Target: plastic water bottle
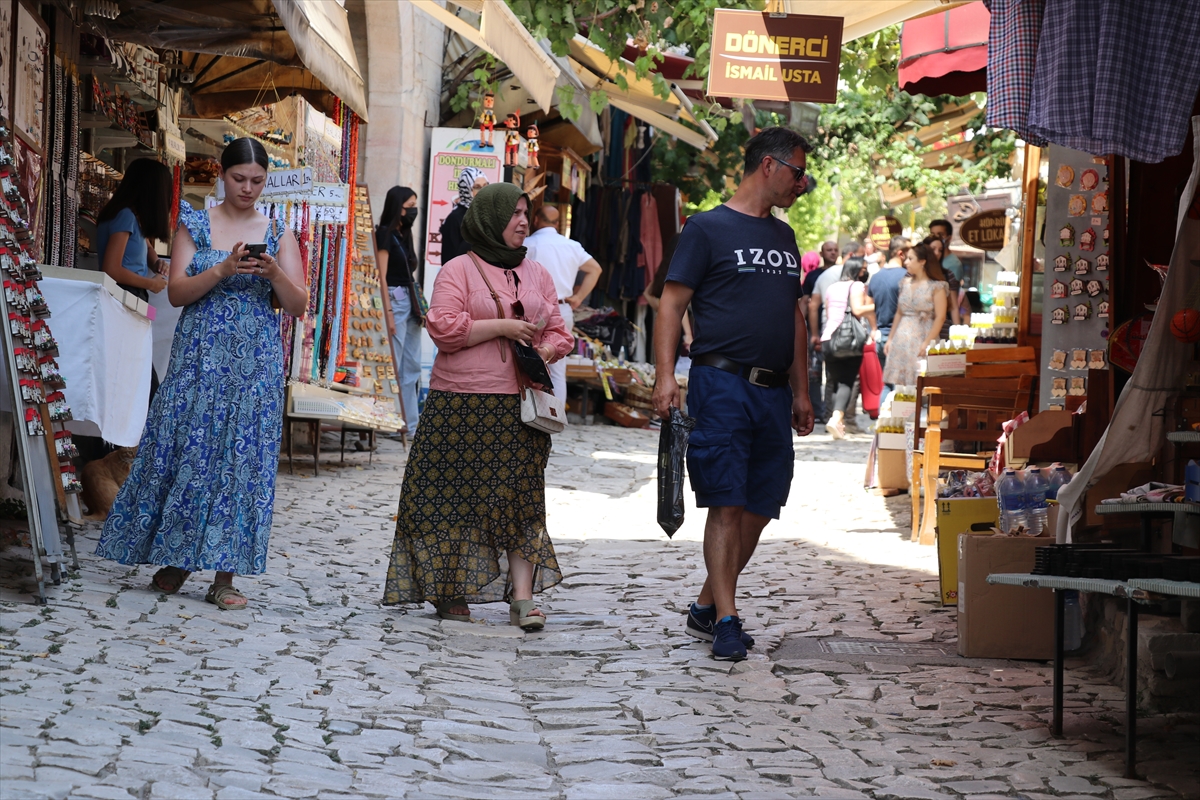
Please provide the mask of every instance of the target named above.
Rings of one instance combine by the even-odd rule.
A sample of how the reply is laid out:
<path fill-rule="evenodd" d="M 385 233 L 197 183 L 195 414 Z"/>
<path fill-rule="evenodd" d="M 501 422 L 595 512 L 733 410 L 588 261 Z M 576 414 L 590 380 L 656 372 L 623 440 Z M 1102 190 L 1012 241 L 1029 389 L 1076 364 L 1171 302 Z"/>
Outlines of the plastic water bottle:
<path fill-rule="evenodd" d="M 1015 469 L 1008 468 L 997 485 L 996 494 L 1000 511 L 1000 530 L 1006 534 L 1017 534 L 1020 528 L 1027 527 L 1027 520 L 1025 510 L 1026 495 L 1024 481 Z"/>
<path fill-rule="evenodd" d="M 1059 489 L 1071 481 L 1072 476 L 1062 464 L 1055 466 L 1048 479 L 1048 487 L 1046 497 L 1048 501 L 1057 499 Z"/>
<path fill-rule="evenodd" d="M 1030 467 L 1027 471 L 1024 481 L 1025 485 L 1025 510 L 1027 518 L 1028 533 L 1032 536 L 1040 536 L 1046 527 L 1048 511 L 1047 500 L 1047 492 L 1049 484 L 1040 467 Z"/>

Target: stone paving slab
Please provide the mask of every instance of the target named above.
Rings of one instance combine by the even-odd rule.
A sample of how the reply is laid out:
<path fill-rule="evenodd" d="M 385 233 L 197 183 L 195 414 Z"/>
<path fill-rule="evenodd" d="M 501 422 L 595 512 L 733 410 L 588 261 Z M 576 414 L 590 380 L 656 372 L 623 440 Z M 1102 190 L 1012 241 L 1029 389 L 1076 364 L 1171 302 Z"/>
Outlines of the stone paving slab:
<path fill-rule="evenodd" d="M 46 608 L 29 603 L 30 567 L 17 549 L 0 553 L 0 798 L 109 798 L 239 800 L 243 798 L 739 798 L 815 797 L 914 800 L 1075 797 L 1090 800 L 1142 800 L 1200 796 L 1196 718 L 1156 718 L 1143 725 L 1139 781 L 1123 778 L 1123 694 L 1085 669 L 1068 671 L 1067 739 L 1048 736 L 1050 668 L 1043 663 L 971 661 L 955 657 L 955 611 L 938 605 L 935 552 L 908 542 L 908 498 L 884 500 L 860 490 L 867 440 L 796 440 L 796 481 L 782 519 L 770 526 L 743 582 L 740 609 L 759 644 L 738 666 L 711 661 L 706 646 L 683 634 L 684 612 L 703 578 L 702 514 L 689 504 L 686 525 L 669 541 L 654 524 L 656 433 L 597 426 L 572 429 L 556 438 L 548 478 L 548 516 L 565 580 L 542 598 L 551 619 L 545 633 L 527 634 L 509 626 L 504 605 L 479 606 L 473 623 L 442 622 L 428 608 L 390 609 L 379 605 L 404 461 L 403 447 L 383 439 L 370 469 L 364 453 L 329 462 L 320 477 L 281 471 L 268 573 L 238 581 L 252 602 L 246 612 L 222 612 L 203 602 L 206 575 L 193 577 L 175 597 L 147 589 L 152 567 L 128 568 L 89 556 L 99 530 L 91 525 L 80 541 L 81 568 L 51 590 Z M 941 645 L 940 655 L 843 657 L 820 650 L 821 638 Z"/>

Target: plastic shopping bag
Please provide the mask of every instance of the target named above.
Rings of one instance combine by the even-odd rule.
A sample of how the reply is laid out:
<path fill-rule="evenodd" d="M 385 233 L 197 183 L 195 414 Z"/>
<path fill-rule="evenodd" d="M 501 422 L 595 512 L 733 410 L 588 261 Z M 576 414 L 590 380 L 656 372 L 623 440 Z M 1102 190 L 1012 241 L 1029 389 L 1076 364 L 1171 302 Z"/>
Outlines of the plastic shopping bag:
<path fill-rule="evenodd" d="M 695 425 L 695 420 L 685 415 L 677 408 L 671 406 L 669 419 L 661 423 L 658 459 L 658 522 L 670 538 L 680 528 L 684 520 L 684 467 L 688 438 Z"/>

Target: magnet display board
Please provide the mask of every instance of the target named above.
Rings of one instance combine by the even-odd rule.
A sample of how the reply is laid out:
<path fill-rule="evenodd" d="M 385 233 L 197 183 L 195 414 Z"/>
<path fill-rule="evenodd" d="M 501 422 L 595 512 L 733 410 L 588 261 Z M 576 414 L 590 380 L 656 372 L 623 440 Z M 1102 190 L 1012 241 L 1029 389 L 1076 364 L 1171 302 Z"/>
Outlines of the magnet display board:
<path fill-rule="evenodd" d="M 1040 405 L 1041 410 L 1065 408 L 1068 397 L 1086 397 L 1088 369 L 1108 369 L 1107 340 L 1110 328 L 1110 296 L 1111 252 L 1108 169 L 1104 158 L 1051 144 L 1046 202 L 1044 296 Z"/>

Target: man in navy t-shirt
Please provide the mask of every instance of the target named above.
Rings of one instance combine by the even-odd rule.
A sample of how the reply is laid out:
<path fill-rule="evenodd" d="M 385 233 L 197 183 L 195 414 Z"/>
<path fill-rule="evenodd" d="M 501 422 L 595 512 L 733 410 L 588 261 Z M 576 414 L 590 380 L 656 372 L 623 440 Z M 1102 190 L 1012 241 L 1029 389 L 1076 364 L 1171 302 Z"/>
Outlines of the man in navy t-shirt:
<path fill-rule="evenodd" d="M 679 407 L 679 391 L 673 372 L 683 313 L 691 305 L 695 322 L 687 406 L 696 420 L 687 455 L 688 470 L 699 507 L 708 507 L 704 549 L 708 577 L 688 616 L 686 632 L 712 643 L 715 659 L 741 661 L 754 640 L 743 632 L 735 601 L 737 578 L 749 560 L 767 523 L 778 516 L 789 494 L 794 465 L 791 430 L 806 436 L 814 426 L 808 390 L 807 331 L 798 301 L 801 294 L 800 256 L 792 228 L 771 214 L 773 207 L 789 208 L 806 189 L 805 164 L 810 145 L 794 130 L 778 127 L 765 129 L 746 143 L 744 176 L 734 196 L 724 205 L 691 217 L 680 236 L 666 278 L 655 328 L 656 383 L 653 397 L 656 410 L 666 419 L 671 406 Z"/>

